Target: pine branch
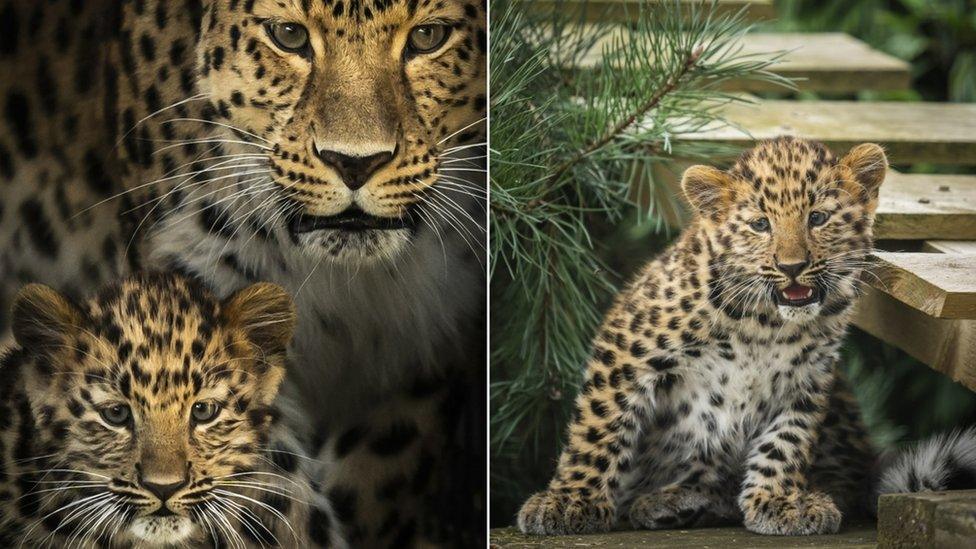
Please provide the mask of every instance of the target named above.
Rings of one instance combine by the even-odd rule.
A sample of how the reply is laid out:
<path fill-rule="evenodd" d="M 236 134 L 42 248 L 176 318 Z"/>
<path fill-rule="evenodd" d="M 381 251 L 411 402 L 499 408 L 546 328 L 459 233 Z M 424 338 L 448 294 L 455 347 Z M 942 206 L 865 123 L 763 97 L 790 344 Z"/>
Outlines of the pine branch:
<path fill-rule="evenodd" d="M 551 182 L 558 181 L 563 174 L 592 153 L 604 147 L 628 129 L 640 118 L 656 107 L 663 98 L 675 90 L 682 80 L 694 67 L 703 52 L 703 48 L 699 46 L 693 51 L 688 54 L 679 71 L 674 75 L 643 104 L 638 107 L 634 112 L 619 122 L 612 128 L 578 152 L 574 156 L 558 166 L 549 178 Z"/>

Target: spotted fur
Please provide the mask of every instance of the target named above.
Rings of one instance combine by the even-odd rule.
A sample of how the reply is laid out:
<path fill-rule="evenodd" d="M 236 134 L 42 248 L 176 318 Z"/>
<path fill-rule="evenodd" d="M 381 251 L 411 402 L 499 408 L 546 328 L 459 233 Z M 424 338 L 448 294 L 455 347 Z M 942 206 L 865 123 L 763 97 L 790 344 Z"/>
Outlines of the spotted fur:
<path fill-rule="evenodd" d="M 18 346 L 6 355 L 0 368 L 2 430 L 0 436 L 0 539 L 5 546 L 67 545 L 113 547 L 239 546 L 256 547 L 344 547 L 337 519 L 324 499 L 314 493 L 298 461 L 301 456 L 270 436 L 279 415 L 272 404 L 285 371 L 285 349 L 294 327 L 294 309 L 289 296 L 276 286 L 258 283 L 221 302 L 195 282 L 173 275 L 142 275 L 109 288 L 79 307 L 49 287 L 35 284 L 24 287 L 14 305 L 13 329 Z"/>
<path fill-rule="evenodd" d="M 848 325 L 859 276 L 872 243 L 872 220 L 887 162 L 880 146 L 863 144 L 838 159 L 820 143 L 785 137 L 762 143 L 742 155 L 728 172 L 698 165 L 687 170 L 681 183 L 698 215 L 669 249 L 645 266 L 614 303 L 596 337 L 566 444 L 548 489 L 529 498 L 517 517 L 521 531 L 538 534 L 578 533 L 607 530 L 626 517 L 633 527 L 657 529 L 736 521 L 758 534 L 802 535 L 836 532 L 844 514 L 865 510 L 874 459 L 855 401 L 836 367 L 837 350 Z M 783 303 L 778 294 L 796 283 L 814 289 L 816 299 L 799 307 Z"/>
<path fill-rule="evenodd" d="M 478 544 L 484 536 L 482 518 L 468 496 L 485 484 L 469 465 L 483 462 L 483 413 L 477 404 L 483 389 L 484 220 L 485 2 L 470 0 L 229 0 L 42 2 L 0 0 L 0 183 L 6 196 L 0 214 L 0 306 L 9 305 L 19 284 L 42 281 L 76 298 L 137 267 L 179 271 L 199 279 L 221 298 L 262 279 L 276 282 L 297 297 L 298 323 L 291 351 L 296 362 L 282 392 L 291 401 L 285 418 L 323 465 L 318 475 L 325 488 L 350 501 L 344 514 L 362 546 L 429 540 Z M 428 23 L 449 27 L 448 39 L 433 52 L 407 55 L 404 47 L 410 30 Z M 290 54 L 274 43 L 267 29 L 275 22 L 296 22 L 309 30 L 309 49 Z M 388 421 L 418 434 L 394 453 L 375 452 L 390 428 Z M 367 431 L 356 450 L 337 455 L 338 435 Z M 377 496 L 401 477 L 420 479 L 395 498 Z M 435 509 L 450 509 L 445 531 L 425 524 Z"/>

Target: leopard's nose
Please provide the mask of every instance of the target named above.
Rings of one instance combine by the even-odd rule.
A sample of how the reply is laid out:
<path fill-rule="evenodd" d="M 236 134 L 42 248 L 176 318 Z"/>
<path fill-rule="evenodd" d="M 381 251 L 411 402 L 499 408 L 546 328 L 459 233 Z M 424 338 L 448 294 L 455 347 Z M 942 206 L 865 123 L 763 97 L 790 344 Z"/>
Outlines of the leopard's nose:
<path fill-rule="evenodd" d="M 326 165 L 335 170 L 346 186 L 353 191 L 357 190 L 365 185 L 373 174 L 391 161 L 394 157 L 394 150 L 383 151 L 363 156 L 352 155 L 332 150 L 315 147 L 315 154 Z"/>
<path fill-rule="evenodd" d="M 142 486 L 159 498 L 160 501 L 167 502 L 174 494 L 187 485 L 186 479 L 176 482 L 164 484 L 158 484 L 150 482 L 142 482 Z"/>
<path fill-rule="evenodd" d="M 801 274 L 805 268 L 809 265 L 809 261 L 804 260 L 799 262 L 789 263 L 783 263 L 777 262 L 776 265 L 777 269 L 791 278 L 795 278 Z"/>

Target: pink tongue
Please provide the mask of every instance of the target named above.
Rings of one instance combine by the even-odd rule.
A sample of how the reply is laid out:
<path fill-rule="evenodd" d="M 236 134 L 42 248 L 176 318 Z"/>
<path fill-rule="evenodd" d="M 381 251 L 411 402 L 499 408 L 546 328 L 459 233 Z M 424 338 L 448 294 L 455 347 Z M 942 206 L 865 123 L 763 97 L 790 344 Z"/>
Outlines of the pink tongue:
<path fill-rule="evenodd" d="M 784 295 L 791 300 L 800 300 L 808 298 L 811 294 L 811 288 L 809 287 L 797 284 L 793 284 L 783 290 Z"/>

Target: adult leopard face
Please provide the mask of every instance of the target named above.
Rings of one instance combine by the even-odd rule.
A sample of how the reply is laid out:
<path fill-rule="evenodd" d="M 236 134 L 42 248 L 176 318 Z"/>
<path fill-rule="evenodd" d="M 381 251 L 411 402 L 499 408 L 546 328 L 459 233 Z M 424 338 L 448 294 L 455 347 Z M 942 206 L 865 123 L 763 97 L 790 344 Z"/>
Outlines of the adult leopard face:
<path fill-rule="evenodd" d="M 56 500 L 48 517 L 58 532 L 84 539 L 95 536 L 99 527 L 120 546 L 167 547 L 205 543 L 217 532 L 233 537 L 222 525 L 244 522 L 255 532 L 274 530 L 257 501 L 269 490 L 268 477 L 255 472 L 261 464 L 273 415 L 270 407 L 284 373 L 284 350 L 291 336 L 294 314 L 291 299 L 279 287 L 264 283 L 245 288 L 221 303 L 194 283 L 176 276 L 147 276 L 131 279 L 80 308 L 46 286 L 30 285 L 21 292 L 15 306 L 14 330 L 18 343 L 35 359 L 25 375 L 25 385 L 47 464 L 46 477 Z"/>
<path fill-rule="evenodd" d="M 860 144 L 842 158 L 837 158 L 820 143 L 789 137 L 782 137 L 762 143 L 744 153 L 727 173 L 707 166 L 693 166 L 685 172 L 682 184 L 688 199 L 701 213 L 702 220 L 721 253 L 712 264 L 718 283 L 712 289 L 716 300 L 734 301 L 739 308 L 754 308 L 772 304 L 785 319 L 813 319 L 822 309 L 829 311 L 849 302 L 855 293 L 855 286 L 872 244 L 872 223 L 878 199 L 878 190 L 885 177 L 887 160 L 882 148 L 874 144 Z"/>
<path fill-rule="evenodd" d="M 421 204 L 427 195 L 445 194 L 444 162 L 467 151 L 463 144 L 481 139 L 485 104 L 485 4 L 461 0 L 426 1 L 406 0 L 252 0 L 209 3 L 204 13 L 197 53 L 199 78 L 196 89 L 211 101 L 214 121 L 227 125 L 217 129 L 239 141 L 226 147 L 239 154 L 255 153 L 268 159 L 270 174 L 250 184 L 265 185 L 285 201 L 268 201 L 267 215 L 286 222 L 292 241 L 311 252 L 340 260 L 393 256 L 409 242 L 417 221 L 424 217 Z"/>

